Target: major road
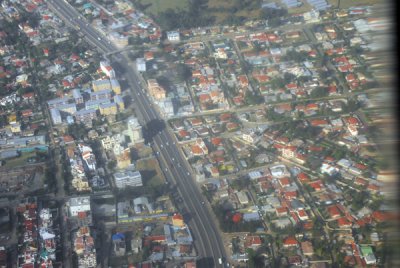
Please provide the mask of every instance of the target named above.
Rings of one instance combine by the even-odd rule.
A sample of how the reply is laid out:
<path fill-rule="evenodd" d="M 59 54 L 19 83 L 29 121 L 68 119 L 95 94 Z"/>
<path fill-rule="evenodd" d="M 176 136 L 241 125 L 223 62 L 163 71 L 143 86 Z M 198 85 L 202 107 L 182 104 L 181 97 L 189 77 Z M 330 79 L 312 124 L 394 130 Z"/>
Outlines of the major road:
<path fill-rule="evenodd" d="M 223 267 L 219 263 L 219 259 L 226 260 L 226 255 L 225 250 L 215 218 L 201 193 L 196 183 L 193 179 L 187 162 L 175 144 L 175 140 L 166 127 L 158 133 L 153 139 L 152 145 L 160 159 L 160 163 L 166 175 L 168 181 L 176 186 L 179 194 L 183 200 L 183 206 L 190 215 L 190 219 L 188 223 L 195 240 L 195 245 L 200 261 L 199 266 L 204 267 Z M 63 0 L 50 0 L 48 3 L 50 8 L 63 19 L 65 23 L 79 31 L 86 40 L 104 54 L 118 50 L 105 36 L 94 29 L 73 7 Z M 119 64 L 125 69 L 126 79 L 130 86 L 135 99 L 134 103 L 138 117 L 145 124 L 153 120 L 163 120 L 158 114 L 142 89 L 139 78 L 134 69 L 130 64 L 130 60 L 122 54 L 115 57 Z"/>

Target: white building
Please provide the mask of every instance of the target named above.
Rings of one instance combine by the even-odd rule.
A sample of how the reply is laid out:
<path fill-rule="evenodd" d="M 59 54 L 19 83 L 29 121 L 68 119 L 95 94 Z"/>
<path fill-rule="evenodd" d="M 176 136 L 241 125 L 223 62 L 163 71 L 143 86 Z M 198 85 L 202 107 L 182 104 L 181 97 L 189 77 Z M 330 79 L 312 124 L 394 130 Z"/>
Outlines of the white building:
<path fill-rule="evenodd" d="M 69 208 L 69 214 L 74 217 L 78 215 L 79 212 L 84 212 L 91 211 L 90 201 L 90 197 L 88 196 L 82 196 L 78 197 L 70 198 L 67 204 L 67 205 Z"/>
<path fill-rule="evenodd" d="M 138 119 L 134 117 L 130 117 L 128 120 L 127 125 L 128 128 L 125 133 L 126 133 L 127 136 L 129 136 L 131 143 L 135 144 L 141 142 L 143 142 L 142 130 L 142 126 L 139 124 Z"/>
<path fill-rule="evenodd" d="M 159 105 L 160 109 L 164 115 L 165 117 L 169 117 L 174 115 L 174 107 L 171 99 L 165 99 L 165 100 L 158 102 L 158 107 Z"/>
<path fill-rule="evenodd" d="M 172 42 L 176 42 L 180 41 L 180 33 L 177 31 L 171 31 L 167 32 L 167 39 Z"/>
<path fill-rule="evenodd" d="M 51 109 L 50 108 L 50 112 L 52 120 L 54 125 L 61 124 L 62 122 L 62 120 L 61 115 L 59 110 L 55 108 Z"/>
<path fill-rule="evenodd" d="M 115 72 L 111 65 L 107 62 L 105 61 L 101 61 L 100 63 L 100 67 L 103 72 L 110 78 L 115 78 Z"/>
<path fill-rule="evenodd" d="M 115 183 L 117 188 L 123 188 L 127 186 L 137 187 L 143 185 L 141 175 L 139 171 L 125 171 L 123 172 L 118 172 L 114 174 Z"/>
<path fill-rule="evenodd" d="M 139 72 L 145 72 L 146 70 L 146 63 L 144 59 L 145 58 L 137 58 L 136 61 L 136 67 Z"/>

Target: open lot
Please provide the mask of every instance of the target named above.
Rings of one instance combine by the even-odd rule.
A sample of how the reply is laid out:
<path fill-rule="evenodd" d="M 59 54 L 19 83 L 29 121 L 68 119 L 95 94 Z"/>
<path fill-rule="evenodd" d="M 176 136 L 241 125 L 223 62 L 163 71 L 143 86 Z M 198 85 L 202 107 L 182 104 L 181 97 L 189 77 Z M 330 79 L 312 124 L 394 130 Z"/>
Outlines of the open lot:
<path fill-rule="evenodd" d="M 163 12 L 169 8 L 174 9 L 186 9 L 187 7 L 188 1 L 186 0 L 136 0 L 145 7 L 145 12 L 153 15 L 157 15 L 159 13 Z"/>
<path fill-rule="evenodd" d="M 342 8 L 346 8 L 358 6 L 372 5 L 375 4 L 384 2 L 381 0 L 341 0 L 340 7 Z M 327 2 L 333 6 L 337 7 L 338 1 L 339 0 L 327 0 Z"/>
<path fill-rule="evenodd" d="M 208 0 L 208 6 L 210 14 L 216 18 L 215 24 L 222 22 L 226 19 L 233 14 L 236 16 L 242 16 L 246 18 L 253 19 L 258 19 L 260 10 L 259 1 L 254 0 L 252 1 L 246 1 L 251 4 L 246 4 L 245 8 L 237 6 L 237 1 L 233 0 L 227 0 L 223 1 L 217 0 Z"/>

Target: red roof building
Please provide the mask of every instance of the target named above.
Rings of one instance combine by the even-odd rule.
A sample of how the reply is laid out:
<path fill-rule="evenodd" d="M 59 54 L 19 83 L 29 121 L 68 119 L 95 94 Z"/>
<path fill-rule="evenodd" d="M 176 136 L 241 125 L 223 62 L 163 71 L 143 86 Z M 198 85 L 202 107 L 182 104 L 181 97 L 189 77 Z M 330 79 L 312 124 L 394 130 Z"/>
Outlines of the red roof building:
<path fill-rule="evenodd" d="M 286 238 L 283 241 L 283 247 L 287 248 L 290 247 L 297 247 L 298 245 L 298 241 L 293 237 L 290 236 Z"/>

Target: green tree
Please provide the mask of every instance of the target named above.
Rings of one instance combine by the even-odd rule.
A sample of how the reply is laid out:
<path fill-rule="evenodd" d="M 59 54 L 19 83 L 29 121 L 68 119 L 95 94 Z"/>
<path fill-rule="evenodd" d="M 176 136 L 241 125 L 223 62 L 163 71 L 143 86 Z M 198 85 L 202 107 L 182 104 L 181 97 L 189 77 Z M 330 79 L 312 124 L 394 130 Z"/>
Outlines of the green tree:
<path fill-rule="evenodd" d="M 176 67 L 177 74 L 180 81 L 186 81 L 190 79 L 192 75 L 191 69 L 186 65 L 182 63 L 179 63 Z"/>

